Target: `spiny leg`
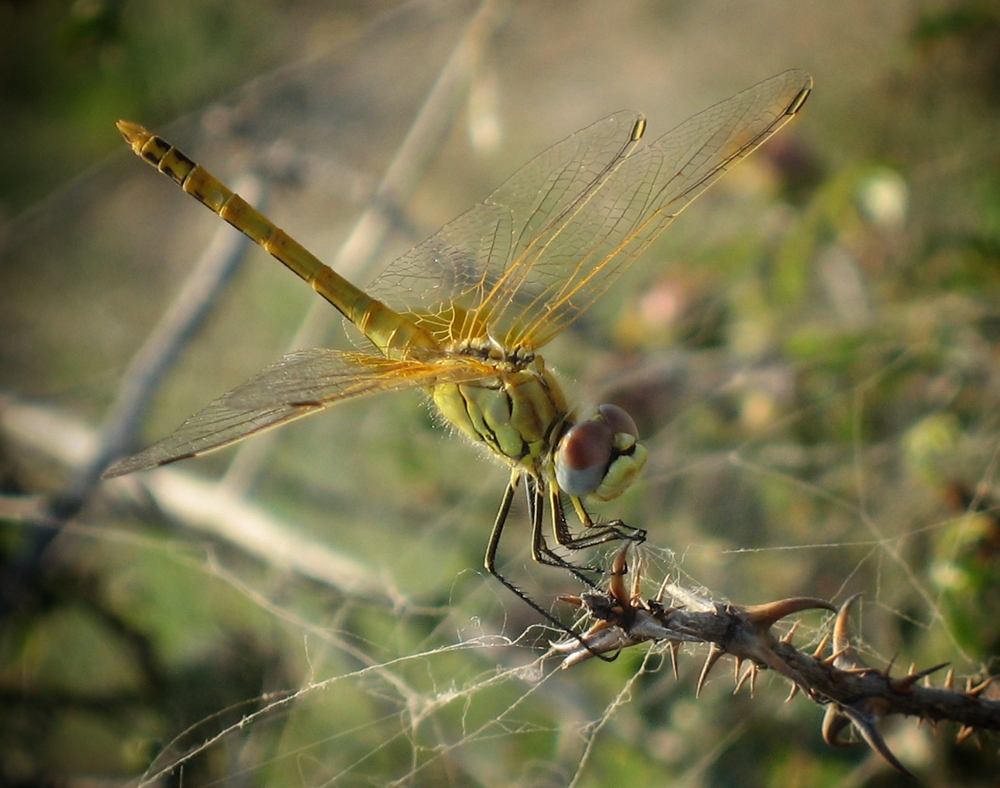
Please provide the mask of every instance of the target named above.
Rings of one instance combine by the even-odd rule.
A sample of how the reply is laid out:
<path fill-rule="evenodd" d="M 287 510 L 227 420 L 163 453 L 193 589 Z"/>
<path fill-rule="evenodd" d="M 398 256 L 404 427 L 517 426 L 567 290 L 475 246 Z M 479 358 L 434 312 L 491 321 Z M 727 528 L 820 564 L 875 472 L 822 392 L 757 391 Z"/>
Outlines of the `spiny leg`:
<path fill-rule="evenodd" d="M 558 507 L 559 517 L 553 517 L 553 529 L 556 541 L 561 546 L 571 550 L 585 549 L 616 541 L 628 541 L 639 545 L 646 540 L 646 530 L 626 525 L 623 521 L 618 519 L 605 523 L 595 523 L 577 496 L 569 496 L 573 506 L 585 529 L 579 536 L 574 536 L 568 526 L 558 490 L 552 488 L 550 492 L 553 499 L 553 513 Z"/>
<path fill-rule="evenodd" d="M 492 529 L 484 560 L 485 569 L 531 608 L 550 623 L 576 640 L 585 648 L 603 661 L 613 661 L 617 655 L 610 657 L 596 652 L 582 640 L 581 636 L 544 609 L 499 572 L 496 566 L 496 555 L 504 528 L 521 475 L 514 473 L 511 478 L 506 489 Z M 534 530 L 534 520 L 541 520 L 543 515 L 542 506 L 543 499 L 529 502 L 529 513 L 532 517 Z M 585 578 L 581 578 L 593 588 L 593 584 Z"/>
<path fill-rule="evenodd" d="M 552 513 L 553 534 L 558 545 L 571 550 L 581 550 L 620 540 L 640 544 L 645 540 L 646 531 L 627 526 L 619 520 L 596 525 L 578 498 L 570 497 L 585 528 L 591 531 L 575 537 L 568 525 L 560 491 L 553 485 L 545 486 L 536 477 L 528 476 L 526 482 L 529 514 L 532 526 L 532 556 L 535 561 L 544 565 L 567 569 L 588 586 L 597 587 L 582 572 L 606 573 L 602 567 L 577 565 L 561 557 L 550 548 L 544 534 L 543 520 L 544 497 L 547 492 Z"/>
<path fill-rule="evenodd" d="M 536 563 L 568 570 L 584 583 L 592 588 L 596 588 L 595 584 L 581 572 L 587 571 L 602 571 L 595 567 L 583 567 L 573 564 L 557 554 L 550 548 L 544 534 L 544 504 L 546 491 L 536 478 L 529 476 L 526 481 L 532 538 L 532 558 Z M 550 495 L 554 517 L 563 517 L 559 499 Z"/>

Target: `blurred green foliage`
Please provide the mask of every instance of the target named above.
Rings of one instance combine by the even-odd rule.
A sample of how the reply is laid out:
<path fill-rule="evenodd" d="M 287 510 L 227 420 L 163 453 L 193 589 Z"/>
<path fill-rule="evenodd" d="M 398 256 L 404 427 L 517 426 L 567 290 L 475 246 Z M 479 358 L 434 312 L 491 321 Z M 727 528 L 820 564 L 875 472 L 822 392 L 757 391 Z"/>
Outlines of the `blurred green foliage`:
<path fill-rule="evenodd" d="M 148 123 L 172 119 L 291 57 L 295 27 L 276 24 L 286 15 L 296 16 L 296 9 L 276 0 L 256 0 L 162 3 L 115 0 L 16 0 L 0 4 L 0 114 L 5 119 L 0 141 L 0 204 L 9 219 L 102 156 L 118 149 L 119 142 L 111 124 L 120 117 L 142 117 Z"/>
<path fill-rule="evenodd" d="M 793 63 L 816 71 L 817 87 L 801 118 L 722 183 L 649 252 L 651 261 L 554 345 L 553 356 L 585 392 L 606 392 L 634 414 L 651 446 L 650 467 L 639 489 L 603 512 L 649 528 L 648 593 L 668 574 L 717 598 L 750 604 L 798 594 L 841 599 L 860 590 L 868 603 L 856 623 L 862 655 L 874 665 L 952 661 L 959 673 L 996 672 L 1000 614 L 996 458 L 1000 437 L 1000 44 L 1000 15 L 988 4 L 956 3 L 905 13 L 887 65 L 852 56 L 864 78 L 847 103 L 846 77 L 823 59 L 837 45 L 805 25 L 815 62 Z M 158 785 L 386 784 L 583 785 L 801 785 L 898 783 L 863 747 L 833 751 L 819 737 L 820 709 L 800 697 L 786 706 L 781 681 L 762 681 L 752 700 L 718 675 L 695 700 L 696 659 L 686 652 L 675 684 L 666 657 L 633 650 L 611 665 L 593 661 L 567 672 L 538 669 L 534 642 L 556 637 L 479 572 L 487 530 L 505 476 L 443 433 L 414 397 L 383 397 L 290 432 L 252 496 L 300 530 L 370 563 L 390 587 L 384 599 L 351 597 L 244 554 L 231 545 L 147 512 L 97 501 L 59 541 L 0 635 L 0 783 L 135 783 L 144 772 Z M 187 113 L 297 53 L 307 27 L 352 28 L 371 13 L 360 4 L 265 2 L 154 3 L 79 1 L 0 4 L 0 202 L 12 216 L 118 145 L 112 121 L 130 115 L 152 124 Z M 12 331 L 4 339 L 16 392 L 58 391 L 57 401 L 89 415 L 114 392 L 124 353 L 177 266 L 186 266 L 201 240 L 193 233 L 160 270 L 162 237 L 142 235 L 154 220 L 186 226 L 191 214 L 168 215 L 181 196 L 150 186 L 162 210 L 135 218 L 119 208 L 90 230 L 92 269 L 52 264 L 65 291 L 32 295 L 23 258 L 2 311 L 52 300 L 80 311 L 44 314 L 28 330 L 51 330 L 53 352 L 32 368 Z M 277 329 L 308 297 L 262 263 L 220 304 L 218 320 L 181 364 L 159 410 L 166 412 L 214 397 L 239 370 L 238 345 L 251 345 L 252 364 L 273 358 L 286 338 Z M 495 70 L 514 74 L 499 113 L 521 111 L 545 74 L 565 81 L 565 94 L 543 99 L 564 134 L 569 102 L 601 91 L 588 65 L 630 73 L 598 51 L 561 49 L 559 31 L 602 29 L 588 14 L 520 9 L 497 45 Z M 993 785 L 997 757 L 930 737 L 908 719 L 891 728 L 890 747 L 928 783 Z M 449 176 L 402 210 L 408 231 L 456 180 L 484 178 L 486 190 L 524 158 L 481 165 L 455 134 L 441 168 Z M 505 558 L 512 573 L 542 599 L 579 589 L 528 565 L 516 526 Z M 7 495 L 57 490 L 52 470 L 5 457 L 1 478 Z M 693 12 L 667 2 L 632 19 L 638 63 L 648 62 L 653 23 L 677 26 Z M 534 25 L 552 51 L 548 70 L 520 73 L 517 44 Z M 107 164 L 89 175 L 122 204 L 141 199 Z M 0 521 L 3 558 L 14 556 L 27 538 L 23 521 Z M 112 248 L 116 234 L 142 237 L 140 260 Z M 807 617 L 796 643 L 818 642 L 824 621 Z M 301 220 L 328 230 L 343 219 L 331 212 Z M 100 300 L 121 279 L 122 294 Z M 712 42 L 709 18 L 697 28 Z"/>

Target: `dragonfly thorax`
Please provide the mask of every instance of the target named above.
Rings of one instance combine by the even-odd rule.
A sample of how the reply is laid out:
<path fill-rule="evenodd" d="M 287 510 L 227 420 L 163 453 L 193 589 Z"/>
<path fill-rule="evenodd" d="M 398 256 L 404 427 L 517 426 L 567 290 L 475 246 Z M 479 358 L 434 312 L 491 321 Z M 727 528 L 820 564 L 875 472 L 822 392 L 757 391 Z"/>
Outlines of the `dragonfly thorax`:
<path fill-rule="evenodd" d="M 445 383 L 434 386 L 431 391 L 432 399 L 444 417 L 474 442 L 484 444 L 508 464 L 519 467 L 540 478 L 557 439 L 564 430 L 569 411 L 566 399 L 556 378 L 545 366 L 542 358 L 531 354 L 507 354 L 495 359 L 488 348 L 480 349 L 469 347 L 464 351 L 492 364 L 495 374 L 465 383 Z"/>
<path fill-rule="evenodd" d="M 488 335 L 465 340 L 451 348 L 449 352 L 454 354 L 468 356 L 487 362 L 507 371 L 515 371 L 529 367 L 537 361 L 534 351 L 523 347 L 508 349 L 492 336 Z M 539 357 L 537 374 L 545 375 L 544 366 Z"/>
<path fill-rule="evenodd" d="M 443 416 L 474 442 L 484 444 L 508 464 L 555 485 L 569 495 L 579 498 L 590 497 L 603 501 L 614 499 L 627 489 L 646 463 L 646 449 L 638 440 L 638 431 L 632 418 L 620 407 L 609 404 L 600 405 L 589 419 L 577 422 L 555 377 L 545 366 L 542 358 L 525 349 L 506 352 L 486 339 L 467 342 L 459 351 L 492 364 L 496 374 L 470 382 L 438 385 L 432 389 L 432 398 Z"/>

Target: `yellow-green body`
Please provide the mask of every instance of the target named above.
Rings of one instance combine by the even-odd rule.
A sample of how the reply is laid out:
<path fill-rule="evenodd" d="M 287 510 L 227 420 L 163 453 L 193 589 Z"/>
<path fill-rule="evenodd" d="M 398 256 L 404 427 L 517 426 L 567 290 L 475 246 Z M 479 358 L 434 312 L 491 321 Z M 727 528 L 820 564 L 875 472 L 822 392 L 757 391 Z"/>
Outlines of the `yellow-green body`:
<path fill-rule="evenodd" d="M 542 359 L 536 356 L 526 363 L 498 361 L 496 377 L 460 384 L 443 384 L 433 387 L 431 394 L 434 403 L 447 420 L 473 441 L 484 443 L 512 466 L 521 466 L 541 477 L 551 478 L 551 472 L 546 470 L 544 460 L 551 457 L 553 449 L 569 411 L 565 397 L 555 377 L 545 369 Z"/>
<path fill-rule="evenodd" d="M 641 541 L 645 533 L 617 521 L 593 523 L 581 499 L 609 500 L 624 492 L 647 458 L 632 418 L 615 405 L 599 405 L 594 415 L 581 421 L 570 409 L 561 388 L 536 351 L 585 312 L 689 203 L 799 112 L 811 90 L 812 78 L 802 71 L 786 71 L 705 110 L 646 146 L 639 146 L 647 124 L 640 113 L 621 111 L 580 130 L 527 163 L 489 196 L 391 264 L 369 294 L 347 282 L 192 160 L 141 127 L 124 121 L 117 125 L 135 151 L 297 274 L 363 332 L 377 352 L 348 352 L 322 348 L 291 353 L 183 422 L 172 435 L 111 467 L 105 475 L 118 476 L 200 454 L 351 398 L 384 391 L 424 388 L 446 420 L 474 442 L 483 443 L 512 469 L 484 558 L 487 569 L 553 624 L 559 622 L 500 574 L 495 565 L 496 553 L 516 488 L 522 481 L 527 494 L 533 559 L 579 573 L 593 568 L 570 563 L 550 547 L 543 533 L 543 511 L 548 508 L 557 545 L 576 550 L 623 538 Z M 563 497 L 567 496 L 585 531 L 576 536 L 567 525 Z"/>
<path fill-rule="evenodd" d="M 444 346 L 419 325 L 422 317 L 399 314 L 340 276 L 206 170 L 165 141 L 134 124 L 122 122 L 118 125 L 138 155 L 172 178 L 187 192 L 234 226 L 304 280 L 362 332 L 386 358 L 394 359 L 432 359 L 441 364 L 462 355 L 494 368 L 495 374 L 464 383 L 443 383 L 429 386 L 429 394 L 444 418 L 474 442 L 485 444 L 510 466 L 551 481 L 551 455 L 570 410 L 560 386 L 539 355 L 522 354 L 516 349 L 502 349 L 485 341 Z M 450 320 L 469 319 L 466 314 L 454 313 Z"/>

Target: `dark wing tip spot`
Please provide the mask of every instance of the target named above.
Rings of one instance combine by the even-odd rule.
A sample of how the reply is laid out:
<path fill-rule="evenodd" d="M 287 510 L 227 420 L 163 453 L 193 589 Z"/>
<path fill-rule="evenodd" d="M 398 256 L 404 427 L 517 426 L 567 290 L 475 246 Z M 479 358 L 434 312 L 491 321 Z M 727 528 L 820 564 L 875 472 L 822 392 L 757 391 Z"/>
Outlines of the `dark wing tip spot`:
<path fill-rule="evenodd" d="M 646 118 L 639 118 L 634 125 L 631 134 L 631 141 L 636 142 L 642 138 L 646 128 Z"/>
<path fill-rule="evenodd" d="M 809 80 L 809 85 L 803 88 L 792 101 L 784 113 L 789 116 L 793 116 L 797 114 L 805 103 L 812 91 L 812 79 Z"/>

